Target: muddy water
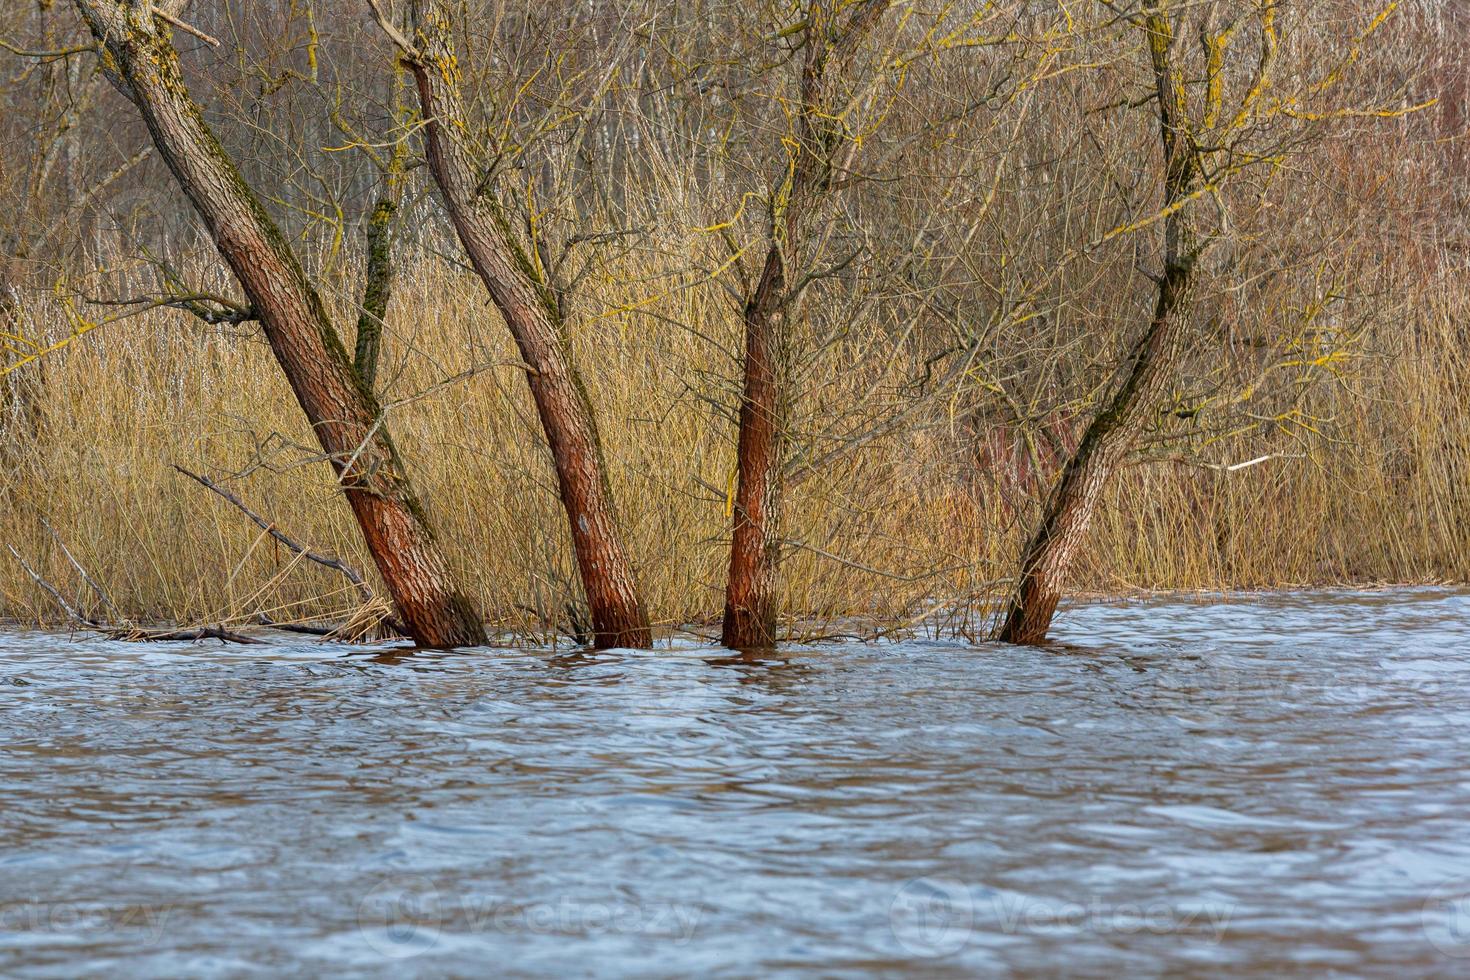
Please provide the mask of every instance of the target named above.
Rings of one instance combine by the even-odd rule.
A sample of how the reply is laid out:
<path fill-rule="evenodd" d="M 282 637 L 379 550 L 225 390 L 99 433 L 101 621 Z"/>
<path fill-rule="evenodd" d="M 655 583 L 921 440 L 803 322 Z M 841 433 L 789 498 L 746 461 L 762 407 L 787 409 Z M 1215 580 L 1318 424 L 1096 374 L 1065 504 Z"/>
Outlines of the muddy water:
<path fill-rule="evenodd" d="M 976 649 L 937 640 L 793 650 L 779 659 L 739 660 L 701 649 L 577 656 L 492 651 L 406 657 L 314 644 L 224 649 L 204 645 L 132 646 L 26 632 L 0 638 L 0 975 L 322 975 L 983 975 L 988 973 L 1465 975 L 1470 965 L 1470 595 L 1417 592 L 1092 606 L 1069 611 L 1052 650 Z"/>

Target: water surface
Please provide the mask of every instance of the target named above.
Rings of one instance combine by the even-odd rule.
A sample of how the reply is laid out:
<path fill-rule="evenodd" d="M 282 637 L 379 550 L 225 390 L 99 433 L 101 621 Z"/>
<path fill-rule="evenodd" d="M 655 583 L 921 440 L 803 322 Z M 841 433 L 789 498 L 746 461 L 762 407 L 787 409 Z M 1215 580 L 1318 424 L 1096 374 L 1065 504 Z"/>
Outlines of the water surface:
<path fill-rule="evenodd" d="M 975 976 L 993 973 L 1465 975 L 1470 964 L 1470 595 L 1422 591 L 1083 606 L 1066 613 L 1052 649 L 973 648 L 941 640 L 812 647 L 754 660 L 699 648 L 599 654 L 485 651 L 410 656 L 309 642 L 233 649 L 204 644 L 133 645 L 18 631 L 0 636 L 0 974 L 9 976 L 322 974 L 445 975 Z"/>

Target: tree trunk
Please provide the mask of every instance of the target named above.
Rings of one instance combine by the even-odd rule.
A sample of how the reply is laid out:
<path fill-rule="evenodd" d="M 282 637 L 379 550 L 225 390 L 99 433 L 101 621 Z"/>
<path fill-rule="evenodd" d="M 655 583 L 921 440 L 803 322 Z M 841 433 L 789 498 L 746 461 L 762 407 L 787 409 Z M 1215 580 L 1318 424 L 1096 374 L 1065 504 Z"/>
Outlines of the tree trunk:
<path fill-rule="evenodd" d="M 469 132 L 448 14 L 441 3 L 426 2 L 413 5 L 414 49 L 406 57 L 415 78 L 425 127 L 428 163 L 465 252 L 511 332 L 526 367 L 528 384 L 551 452 L 592 625 L 594 648 L 651 648 L 652 634 L 647 611 L 620 533 L 591 402 L 574 364 L 555 295 L 517 242 L 493 192 L 484 186 L 474 150 L 464 135 Z"/>
<path fill-rule="evenodd" d="M 369 390 L 375 390 L 382 332 L 393 283 L 393 226 L 398 209 L 397 196 L 391 185 L 386 187 L 377 201 L 366 226 L 366 271 L 360 311 L 356 326 L 354 368 Z"/>
<path fill-rule="evenodd" d="M 1103 492 L 1132 449 L 1148 411 L 1167 387 L 1184 333 L 1186 294 L 1192 274 L 1187 263 L 1170 267 L 1159 287 L 1155 313 L 1146 334 L 1134 347 L 1124 381 L 1105 409 L 1090 423 L 1050 499 L 1039 528 L 1024 553 L 1019 583 L 995 639 L 1016 644 L 1044 643 L 1061 596 L 1065 574 L 1082 543 Z"/>
<path fill-rule="evenodd" d="M 399 139 L 382 162 L 378 198 L 368 220 L 365 232 L 366 262 L 364 286 L 356 328 L 354 351 L 354 367 L 370 391 L 375 391 L 383 328 L 396 274 L 394 260 L 397 218 L 408 165 L 408 142 Z M 402 88 L 396 72 L 392 85 L 392 99 L 395 120 L 408 122 L 404 108 Z"/>
<path fill-rule="evenodd" d="M 105 45 L 104 67 L 123 93 L 137 105 L 161 156 L 209 228 L 218 249 L 246 291 L 276 357 L 346 493 L 373 558 L 414 639 L 425 646 L 448 647 L 484 643 L 484 628 L 468 600 L 458 591 L 382 419 L 377 401 L 355 372 L 317 294 L 291 250 L 212 133 L 183 84 L 177 53 L 146 2 L 75 0 L 95 37 Z"/>
<path fill-rule="evenodd" d="M 758 285 L 745 309 L 745 345 L 743 396 L 740 413 L 737 458 L 738 480 L 733 506 L 733 533 L 721 643 L 739 651 L 774 647 L 778 614 L 776 573 L 781 549 L 780 525 L 786 437 L 784 361 L 781 314 L 775 309 L 784 290 L 784 271 L 779 247 L 771 247 Z"/>
<path fill-rule="evenodd" d="M 1105 488 L 1131 452 L 1150 411 L 1168 385 L 1183 348 L 1188 300 L 1197 254 L 1191 243 L 1183 205 L 1201 176 L 1199 151 L 1191 136 L 1184 77 L 1170 65 L 1174 31 L 1166 13 L 1155 8 L 1144 20 L 1144 33 L 1154 73 L 1164 161 L 1164 273 L 1159 279 L 1155 310 L 1148 327 L 1123 365 L 1121 382 L 1103 410 L 1091 421 L 1048 501 L 1040 525 L 1023 553 L 1018 584 L 994 637 L 999 641 L 1020 644 L 1044 643 L 1058 603 L 1067 570 L 1083 541 Z"/>

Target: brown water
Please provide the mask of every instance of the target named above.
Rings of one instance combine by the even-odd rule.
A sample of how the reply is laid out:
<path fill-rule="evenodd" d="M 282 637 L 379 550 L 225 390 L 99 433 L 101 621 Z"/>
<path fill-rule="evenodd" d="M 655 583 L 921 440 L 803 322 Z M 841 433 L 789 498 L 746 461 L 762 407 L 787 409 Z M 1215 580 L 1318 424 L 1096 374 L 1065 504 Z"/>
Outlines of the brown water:
<path fill-rule="evenodd" d="M 939 640 L 797 649 L 777 659 L 741 660 L 699 648 L 586 655 L 486 652 L 398 657 L 321 644 L 248 647 L 128 645 L 28 632 L 0 635 L 0 975 L 688 975 L 1278 974 L 1467 975 L 1470 966 L 1470 595 L 1414 590 L 1392 594 L 1256 598 L 1209 606 L 1175 602 L 1081 607 L 1064 616 L 1055 649 L 971 648 Z"/>

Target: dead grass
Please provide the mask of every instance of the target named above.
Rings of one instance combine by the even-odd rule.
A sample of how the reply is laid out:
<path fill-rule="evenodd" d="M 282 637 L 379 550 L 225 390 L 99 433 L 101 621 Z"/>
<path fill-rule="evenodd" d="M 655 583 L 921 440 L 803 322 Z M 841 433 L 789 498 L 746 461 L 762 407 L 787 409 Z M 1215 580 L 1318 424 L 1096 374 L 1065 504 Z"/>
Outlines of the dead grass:
<path fill-rule="evenodd" d="M 0 523 L 10 544 L 85 609 L 100 604 L 43 527 L 43 516 L 126 617 L 138 623 L 232 623 L 265 612 L 278 619 L 340 618 L 358 602 L 348 583 L 326 570 L 294 559 L 229 506 L 171 469 L 175 462 L 223 481 L 298 539 L 370 571 L 353 523 L 263 341 L 249 328 L 205 327 L 182 314 L 158 311 L 100 329 L 45 361 L 37 436 L 28 441 L 10 427 L 0 482 Z M 1311 459 L 1274 461 L 1230 474 L 1163 462 L 1135 468 L 1113 490 L 1071 583 L 1078 592 L 1209 591 L 1355 583 L 1464 581 L 1470 568 L 1470 412 L 1464 403 L 1466 360 L 1456 327 L 1465 305 L 1450 297 L 1408 327 L 1384 324 L 1385 354 L 1358 363 L 1353 381 L 1321 395 L 1334 428 L 1306 446 Z M 530 638 L 557 629 L 578 593 L 567 533 L 538 426 L 507 338 L 475 281 L 443 263 L 420 259 L 403 278 L 393 304 L 381 376 L 391 425 L 459 575 L 492 624 Z M 638 298 L 633 287 L 608 281 L 576 322 L 575 353 L 586 369 L 628 538 L 654 617 L 665 628 L 712 622 L 722 605 L 735 429 L 727 416 L 739 317 L 713 286 L 686 290 L 634 311 L 598 316 Z M 783 567 L 786 612 L 793 623 L 902 622 L 940 603 L 957 619 L 981 615 L 1010 572 L 1035 497 L 1009 501 L 971 467 L 966 434 L 938 400 L 906 425 L 803 480 L 793 489 L 787 535 L 796 543 Z M 874 327 L 832 347 L 809 369 L 805 413 L 823 420 L 869 415 L 874 391 L 892 393 L 919 370 Z M 55 624 L 62 614 L 7 554 L 0 554 L 0 617 Z M 32 308 L 54 331 L 67 329 L 49 305 Z M 1303 448 L 1252 444 L 1252 454 Z"/>

